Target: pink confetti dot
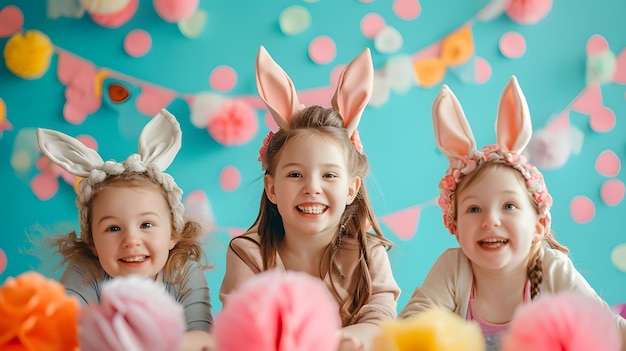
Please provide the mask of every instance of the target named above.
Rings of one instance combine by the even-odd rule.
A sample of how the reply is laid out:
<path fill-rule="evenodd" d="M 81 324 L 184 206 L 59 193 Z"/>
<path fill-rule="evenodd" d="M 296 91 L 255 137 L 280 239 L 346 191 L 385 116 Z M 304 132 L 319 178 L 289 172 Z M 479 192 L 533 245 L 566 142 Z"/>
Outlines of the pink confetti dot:
<path fill-rule="evenodd" d="M 370 13 L 365 15 L 362 19 L 360 25 L 362 34 L 367 38 L 372 39 L 387 25 L 383 17 L 377 13 Z"/>
<path fill-rule="evenodd" d="M 209 79 L 209 83 L 212 89 L 221 92 L 227 92 L 231 90 L 236 84 L 237 80 L 237 74 L 235 70 L 231 67 L 226 65 L 222 65 L 215 68 L 211 73 Z"/>
<path fill-rule="evenodd" d="M 603 107 L 591 113 L 589 122 L 590 126 L 594 131 L 599 132 L 607 132 L 613 129 L 616 121 L 614 112 L 610 108 Z"/>
<path fill-rule="evenodd" d="M 7 261 L 8 263 L 7 257 L 5 253 L 1 248 L 0 250 L 0 274 L 2 274 L 5 270 L 7 266 Z"/>
<path fill-rule="evenodd" d="M 595 205 L 588 197 L 580 195 L 581 196 L 575 196 L 570 203 L 570 213 L 574 221 L 578 223 L 586 223 L 592 220 L 595 215 Z"/>
<path fill-rule="evenodd" d="M 394 12 L 398 18 L 405 20 L 411 20 L 417 18 L 421 12 L 421 8 L 420 4 L 418 0 L 394 0 L 393 7 Z"/>
<path fill-rule="evenodd" d="M 605 204 L 610 206 L 614 206 L 620 204 L 624 198 L 625 190 L 625 185 L 621 180 L 617 179 L 612 179 L 607 181 L 602 185 L 601 190 L 601 197 Z"/>
<path fill-rule="evenodd" d="M 619 172 L 621 168 L 621 163 L 617 155 L 611 150 L 605 150 L 600 154 L 596 160 L 595 167 L 597 172 L 602 175 L 606 177 L 615 177 Z"/>
<path fill-rule="evenodd" d="M 475 59 L 475 65 L 476 83 L 483 84 L 487 82 L 491 78 L 492 72 L 491 66 L 488 61 L 481 57 L 477 56 Z"/>
<path fill-rule="evenodd" d="M 335 58 L 336 52 L 336 47 L 334 41 L 329 37 L 321 35 L 317 37 L 310 43 L 309 48 L 309 55 L 312 61 L 318 64 L 326 64 L 330 62 Z"/>
<path fill-rule="evenodd" d="M 605 38 L 598 34 L 596 34 L 591 36 L 587 42 L 586 49 L 588 55 L 595 55 L 603 53 L 609 50 L 609 45 Z"/>
<path fill-rule="evenodd" d="M 516 32 L 507 32 L 500 38 L 499 45 L 500 52 L 507 58 L 517 58 L 521 57 L 525 53 L 526 47 L 526 43 L 524 37 L 520 34 Z"/>
<path fill-rule="evenodd" d="M 151 48 L 152 44 L 152 40 L 150 34 L 143 30 L 138 29 L 132 31 L 127 34 L 124 40 L 124 48 L 127 54 L 133 57 L 140 57 L 146 54 Z"/>
<path fill-rule="evenodd" d="M 239 185 L 241 180 L 241 176 L 239 171 L 236 167 L 232 166 L 227 166 L 221 172 L 219 180 L 221 188 L 226 191 L 232 191 L 236 189 Z"/>

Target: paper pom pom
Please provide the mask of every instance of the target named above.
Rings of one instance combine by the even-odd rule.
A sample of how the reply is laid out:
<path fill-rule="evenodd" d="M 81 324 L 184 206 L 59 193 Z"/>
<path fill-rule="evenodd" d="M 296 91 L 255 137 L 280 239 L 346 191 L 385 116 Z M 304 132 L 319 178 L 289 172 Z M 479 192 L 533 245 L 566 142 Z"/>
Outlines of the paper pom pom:
<path fill-rule="evenodd" d="M 514 21 L 521 24 L 535 24 L 544 18 L 550 12 L 552 5 L 552 0 L 507 0 L 505 11 L 508 16 Z"/>
<path fill-rule="evenodd" d="M 381 332 L 374 340 L 373 351 L 398 351 L 421 350 L 454 351 L 485 351 L 485 346 L 483 336 L 478 324 L 472 321 L 466 321 L 451 311 L 441 308 L 435 307 L 415 317 L 407 319 L 389 320 L 380 323 Z"/>
<path fill-rule="evenodd" d="M 258 130 L 258 122 L 256 113 L 254 109 L 246 103 L 240 100 L 230 100 L 223 103 L 220 108 L 213 115 L 209 116 L 208 124 L 207 128 L 210 135 L 218 142 L 226 146 L 243 145 L 252 139 Z"/>
<path fill-rule="evenodd" d="M 183 308 L 159 285 L 155 281 L 136 276 L 115 277 L 105 284 L 101 291 L 100 304 L 93 304 L 85 307 L 81 310 L 78 321 L 80 346 L 84 350 L 99 350 L 103 351 L 132 350 L 168 351 L 178 349 L 186 329 L 186 325 Z"/>
<path fill-rule="evenodd" d="M 24 34 L 18 33 L 12 36 L 6 44 L 4 51 L 5 64 L 9 71 L 18 76 L 25 79 L 37 79 L 44 75 L 48 69 L 54 49 L 51 41 L 46 35 L 39 31 L 35 30 L 31 30 Z"/>
<path fill-rule="evenodd" d="M 569 159 L 570 153 L 570 133 L 568 128 L 561 128 L 559 129 L 541 129 L 534 134 L 528 146 L 527 151 L 529 160 L 542 169 L 557 169 L 563 167 Z"/>
<path fill-rule="evenodd" d="M 139 0 L 129 0 L 125 7 L 116 12 L 106 14 L 90 13 L 90 16 L 95 23 L 101 26 L 109 28 L 117 28 L 123 25 L 129 21 L 135 14 L 138 8 L 139 4 Z"/>
<path fill-rule="evenodd" d="M 575 292 L 566 291 L 551 295 L 545 295 L 531 303 L 521 306 L 516 312 L 511 323 L 509 331 L 502 337 L 502 351 L 524 351 L 528 350 L 539 351 L 561 350 L 566 351 L 587 351 L 592 350 L 615 351 L 620 350 L 621 340 L 615 319 L 610 310 L 604 307 L 597 301 Z"/>
<path fill-rule="evenodd" d="M 80 0 L 81 5 L 88 13 L 92 14 L 103 15 L 112 14 L 120 11 L 127 6 L 130 0 Z"/>
<path fill-rule="evenodd" d="M 49 351 L 78 350 L 77 326 L 77 317 L 80 306 L 76 299 L 66 296 L 64 287 L 56 281 L 46 278 L 35 272 L 26 272 L 14 279 L 9 277 L 0 288 L 0 337 L 0 349 L 19 350 L 42 350 Z"/>
<path fill-rule="evenodd" d="M 153 0 L 153 3 L 155 10 L 159 16 L 168 22 L 177 22 L 185 19 L 191 16 L 198 8 L 199 4 L 199 0 Z"/>
<path fill-rule="evenodd" d="M 291 351 L 336 351 L 339 339 L 335 337 L 340 329 L 341 323 L 338 312 L 338 306 L 321 280 L 312 277 L 305 273 L 273 270 L 258 274 L 229 296 L 222 311 L 216 315 L 213 332 L 218 350 Z"/>

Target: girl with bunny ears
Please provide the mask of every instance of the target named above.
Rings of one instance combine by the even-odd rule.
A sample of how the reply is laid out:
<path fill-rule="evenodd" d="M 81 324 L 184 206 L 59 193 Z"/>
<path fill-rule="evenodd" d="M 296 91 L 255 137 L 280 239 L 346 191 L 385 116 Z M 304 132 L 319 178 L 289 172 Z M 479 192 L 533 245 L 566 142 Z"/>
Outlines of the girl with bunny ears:
<path fill-rule="evenodd" d="M 159 114 L 152 118 L 142 130 L 139 140 L 139 153 L 130 155 L 124 162 L 108 161 L 104 162 L 97 152 L 83 145 L 80 141 L 60 132 L 41 128 L 37 130 L 38 143 L 41 150 L 50 160 L 70 173 L 83 178 L 79 183 L 76 203 L 79 211 L 80 235 L 75 232 L 50 241 L 56 246 L 63 257 L 62 263 L 69 263 L 60 280 L 69 295 L 74 296 L 83 304 L 99 303 L 101 290 L 104 284 L 115 277 L 137 275 L 160 282 L 171 296 L 184 307 L 187 329 L 180 350 L 192 350 L 213 349 L 213 340 L 209 332 L 212 320 L 209 290 L 204 271 L 207 267 L 201 264 L 204 254 L 200 244 L 201 227 L 197 222 L 185 221 L 181 190 L 170 175 L 162 172 L 169 166 L 180 149 L 182 132 L 176 118 L 163 109 Z"/>
<path fill-rule="evenodd" d="M 444 85 L 433 103 L 433 123 L 437 145 L 450 161 L 450 166 L 439 184 L 440 192 L 439 205 L 443 211 L 444 226 L 455 236 L 461 247 L 446 250 L 436 261 L 421 286 L 415 289 L 412 297 L 400 314 L 400 318 L 407 318 L 420 313 L 432 306 L 442 306 L 469 320 L 477 320 L 488 342 L 497 342 L 499 336 L 505 331 L 517 308 L 544 293 L 554 293 L 567 290 L 576 291 L 602 302 L 605 307 L 609 308 L 575 268 L 567 254 L 568 250 L 556 241 L 550 228 L 552 198 L 538 169 L 528 162 L 522 153 L 532 134 L 530 115 L 526 101 L 515 77 L 512 77 L 501 95 L 496 124 L 497 143 L 477 150 L 473 135 L 460 104 L 450 89 Z M 615 320 L 624 331 L 626 327 L 625 320 L 616 315 Z"/>
<path fill-rule="evenodd" d="M 365 50 L 343 69 L 330 109 L 319 106 L 301 107 L 292 81 L 279 65 L 275 63 L 265 49 L 261 46 L 257 59 L 257 85 L 259 93 L 280 128 L 275 134 L 271 132 L 260 152 L 264 179 L 264 187 L 258 217 L 248 231 L 232 240 L 227 251 L 227 266 L 220 292 L 220 300 L 228 305 L 228 296 L 245 282 L 260 272 L 275 269 L 307 272 L 323 281 L 336 300 L 343 327 L 340 332 L 342 342 L 340 349 L 361 349 L 368 346 L 378 327 L 378 321 L 396 318 L 397 299 L 400 291 L 394 279 L 387 254 L 391 244 L 383 235 L 368 198 L 364 183 L 369 167 L 356 131 L 362 112 L 370 97 L 373 79 L 373 68 L 369 50 Z"/>

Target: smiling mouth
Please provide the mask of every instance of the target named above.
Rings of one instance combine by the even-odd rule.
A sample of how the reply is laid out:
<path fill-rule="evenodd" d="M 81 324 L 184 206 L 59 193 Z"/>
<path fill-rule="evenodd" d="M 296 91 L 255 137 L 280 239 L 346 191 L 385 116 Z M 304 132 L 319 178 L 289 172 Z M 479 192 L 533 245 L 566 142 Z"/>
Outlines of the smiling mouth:
<path fill-rule="evenodd" d="M 147 260 L 149 256 L 136 256 L 132 257 L 122 258 L 119 260 L 126 263 L 138 263 L 143 262 Z"/>
<path fill-rule="evenodd" d="M 313 214 L 317 215 L 318 214 L 322 214 L 327 208 L 327 206 L 321 205 L 316 205 L 312 206 L 297 206 L 297 210 L 300 212 L 307 214 Z"/>
<path fill-rule="evenodd" d="M 482 247 L 489 248 L 498 248 L 503 246 L 507 244 L 509 241 L 508 239 L 483 239 L 485 240 L 481 240 L 477 243 Z"/>

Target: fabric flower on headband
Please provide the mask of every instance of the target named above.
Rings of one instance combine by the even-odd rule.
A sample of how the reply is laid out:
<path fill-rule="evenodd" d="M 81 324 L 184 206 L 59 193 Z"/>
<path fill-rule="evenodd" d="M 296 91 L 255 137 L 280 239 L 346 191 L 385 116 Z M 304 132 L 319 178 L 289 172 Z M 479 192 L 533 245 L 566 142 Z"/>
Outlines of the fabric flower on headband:
<path fill-rule="evenodd" d="M 439 182 L 440 194 L 438 204 L 443 212 L 444 224 L 452 234 L 456 233 L 452 202 L 458 184 L 464 176 L 473 172 L 481 165 L 489 162 L 506 164 L 519 172 L 523 177 L 527 188 L 538 207 L 538 213 L 546 218 L 545 233 L 549 235 L 550 221 L 550 208 L 552 204 L 552 198 L 548 191 L 542 173 L 530 163 L 522 153 L 529 141 L 532 133 L 531 121 L 526 100 L 514 75 L 503 90 L 500 100 L 496 125 L 497 144 L 485 146 L 481 152 L 477 150 L 472 132 L 460 104 L 448 86 L 444 85 L 433 103 L 433 122 L 437 144 L 442 153 L 447 156 L 450 161 L 450 165 L 444 176 Z"/>
<path fill-rule="evenodd" d="M 274 132 L 270 130 L 263 142 L 263 144 L 259 151 L 259 154 L 258 161 L 262 162 L 262 170 L 266 170 L 266 166 L 264 162 L 264 159 L 267 148 L 271 140 L 275 133 Z"/>

